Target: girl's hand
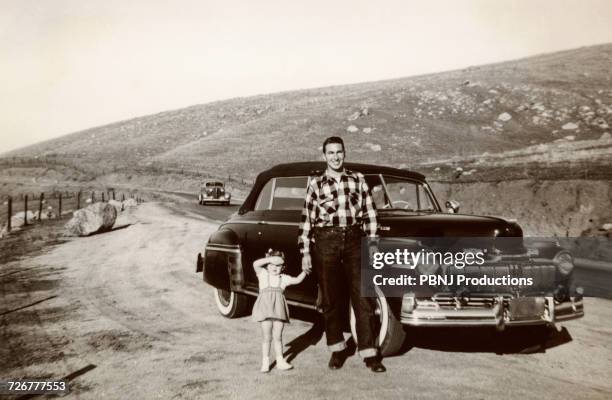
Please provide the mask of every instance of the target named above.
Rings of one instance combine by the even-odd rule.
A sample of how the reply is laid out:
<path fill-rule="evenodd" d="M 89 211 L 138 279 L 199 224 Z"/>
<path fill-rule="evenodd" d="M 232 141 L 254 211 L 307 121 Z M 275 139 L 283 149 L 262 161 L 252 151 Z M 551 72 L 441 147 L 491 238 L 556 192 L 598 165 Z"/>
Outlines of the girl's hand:
<path fill-rule="evenodd" d="M 266 258 L 268 262 L 268 263 L 272 263 L 277 265 L 281 265 L 284 264 L 284 260 L 282 257 L 278 256 L 270 256 Z"/>

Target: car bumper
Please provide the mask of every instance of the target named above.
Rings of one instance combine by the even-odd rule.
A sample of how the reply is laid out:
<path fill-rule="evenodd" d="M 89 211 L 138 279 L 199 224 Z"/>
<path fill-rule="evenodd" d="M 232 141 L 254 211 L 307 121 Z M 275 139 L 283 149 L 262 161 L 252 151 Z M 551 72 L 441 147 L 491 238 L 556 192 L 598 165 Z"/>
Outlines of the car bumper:
<path fill-rule="evenodd" d="M 225 203 L 230 202 L 230 199 L 222 198 L 207 198 L 205 197 L 201 199 L 201 201 L 209 203 Z"/>
<path fill-rule="evenodd" d="M 467 304 L 463 304 L 457 299 L 446 297 L 441 301 L 431 300 L 419 301 L 404 295 L 401 310 L 401 322 L 406 325 L 413 326 L 471 327 L 481 327 L 490 326 L 502 330 L 507 326 L 519 326 L 549 324 L 580 318 L 584 316 L 584 309 L 582 297 L 573 297 L 563 302 L 556 302 L 553 297 L 544 297 L 522 298 L 528 301 L 502 296 L 472 300 Z M 456 306 L 449 306 L 449 301 L 455 301 Z"/>

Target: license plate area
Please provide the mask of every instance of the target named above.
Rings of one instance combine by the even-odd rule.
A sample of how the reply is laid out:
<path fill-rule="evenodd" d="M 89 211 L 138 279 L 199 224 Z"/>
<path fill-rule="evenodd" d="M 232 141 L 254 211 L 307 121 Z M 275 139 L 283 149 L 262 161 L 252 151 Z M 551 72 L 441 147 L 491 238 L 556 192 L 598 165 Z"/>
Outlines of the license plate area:
<path fill-rule="evenodd" d="M 545 311 L 545 299 L 540 297 L 521 297 L 517 298 L 509 299 L 509 305 L 508 309 L 510 320 L 521 320 L 539 318 L 543 318 Z"/>

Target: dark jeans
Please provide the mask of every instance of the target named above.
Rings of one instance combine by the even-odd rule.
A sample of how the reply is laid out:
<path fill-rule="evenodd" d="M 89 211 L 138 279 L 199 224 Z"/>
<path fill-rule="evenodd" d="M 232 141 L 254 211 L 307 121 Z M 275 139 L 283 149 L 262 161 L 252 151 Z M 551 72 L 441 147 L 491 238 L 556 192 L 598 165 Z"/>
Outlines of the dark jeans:
<path fill-rule="evenodd" d="M 362 357 L 370 357 L 376 355 L 374 327 L 373 321 L 374 299 L 361 296 L 360 290 L 361 280 L 361 240 L 364 234 L 360 227 L 355 226 L 348 228 L 314 228 L 314 242 L 312 258 L 321 291 L 321 306 L 324 318 L 327 344 L 331 351 L 340 351 L 346 347 L 343 334 L 343 330 L 349 309 L 349 298 L 353 304 L 356 319 L 357 343 L 359 352 Z"/>

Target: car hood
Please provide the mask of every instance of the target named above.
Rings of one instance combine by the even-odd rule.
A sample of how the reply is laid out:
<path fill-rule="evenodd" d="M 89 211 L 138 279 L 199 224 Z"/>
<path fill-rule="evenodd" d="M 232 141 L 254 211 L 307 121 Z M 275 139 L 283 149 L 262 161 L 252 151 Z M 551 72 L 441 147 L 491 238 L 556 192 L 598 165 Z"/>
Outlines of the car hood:
<path fill-rule="evenodd" d="M 378 220 L 380 227 L 380 235 L 389 237 L 405 237 L 409 236 L 430 237 L 490 237 L 507 236 L 518 237 L 522 236 L 522 229 L 516 223 L 498 217 L 457 214 L 407 212 L 399 210 L 378 210 Z"/>

